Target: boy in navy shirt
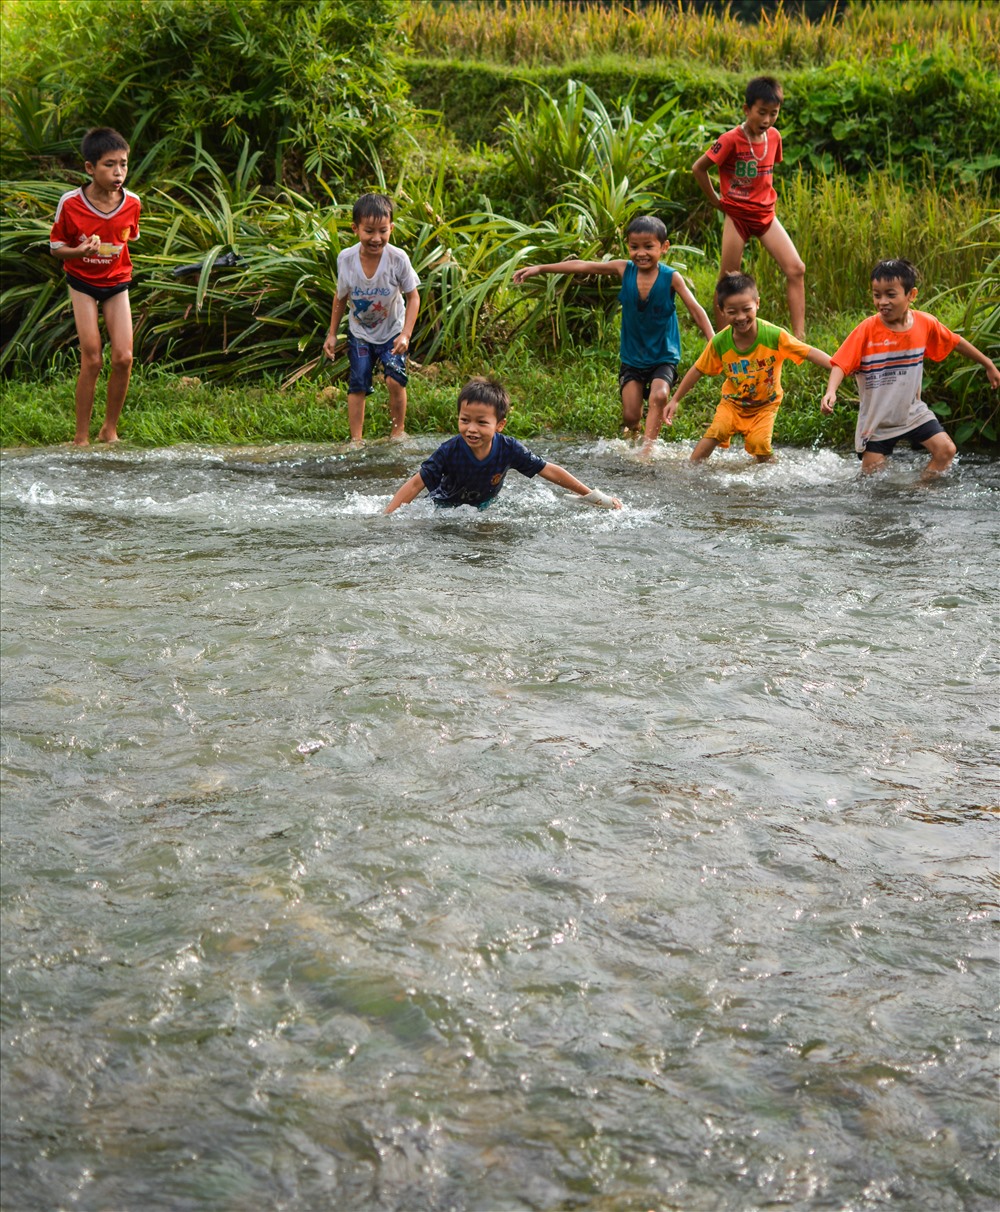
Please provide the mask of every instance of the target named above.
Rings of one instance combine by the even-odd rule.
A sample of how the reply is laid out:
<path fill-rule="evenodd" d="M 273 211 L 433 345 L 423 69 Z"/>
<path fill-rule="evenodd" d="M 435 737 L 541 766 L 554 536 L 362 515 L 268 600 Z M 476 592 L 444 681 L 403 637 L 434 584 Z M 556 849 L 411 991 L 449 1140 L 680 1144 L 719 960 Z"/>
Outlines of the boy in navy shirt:
<path fill-rule="evenodd" d="M 591 490 L 560 466 L 546 461 L 535 455 L 519 442 L 502 434 L 510 407 L 509 394 L 498 382 L 476 377 L 463 387 L 458 398 L 458 435 L 443 444 L 421 466 L 420 470 L 399 488 L 386 509 L 387 514 L 412 501 L 426 488 L 436 505 L 448 507 L 471 505 L 479 509 L 486 509 L 501 491 L 506 474 L 511 468 L 529 477 L 536 475 L 581 496 L 588 503 L 602 508 L 621 509 L 621 501 L 597 490 Z"/>

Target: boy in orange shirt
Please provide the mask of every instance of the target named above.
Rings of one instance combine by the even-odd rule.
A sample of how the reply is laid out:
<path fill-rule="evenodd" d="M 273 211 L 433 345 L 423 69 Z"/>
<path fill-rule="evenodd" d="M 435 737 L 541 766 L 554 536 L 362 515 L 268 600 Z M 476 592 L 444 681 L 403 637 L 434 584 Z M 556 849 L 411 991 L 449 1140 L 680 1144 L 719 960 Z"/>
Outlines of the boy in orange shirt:
<path fill-rule="evenodd" d="M 691 461 L 697 463 L 706 460 L 718 445 L 727 449 L 734 434 L 742 434 L 746 452 L 762 463 L 773 460 L 771 441 L 775 417 L 783 396 L 780 380 L 781 365 L 787 358 L 798 364 L 805 360 L 829 370 L 832 362 L 827 354 L 798 340 L 785 330 L 757 318 L 759 297 L 755 281 L 749 274 L 731 273 L 721 279 L 716 290 L 716 305 L 728 326 L 714 336 L 695 364 L 688 371 L 664 409 L 664 423 L 670 426 L 681 398 L 705 375 L 725 375 L 721 399 L 712 422 L 692 452 Z"/>
<path fill-rule="evenodd" d="M 774 125 L 784 98 L 780 84 L 773 77 L 763 76 L 752 79 L 746 87 L 743 123 L 722 135 L 692 166 L 693 175 L 712 206 L 725 214 L 720 261 L 720 277 L 740 271 L 745 244 L 756 236 L 785 275 L 792 332 L 801 341 L 805 331 L 805 266 L 788 234 L 775 216 L 776 192 L 773 185 L 773 166 L 782 160 L 782 137 Z M 720 193 L 716 192 L 708 173 L 713 164 L 719 171 Z M 716 312 L 717 327 L 722 327 L 721 313 Z"/>
<path fill-rule="evenodd" d="M 877 313 L 859 324 L 834 354 L 827 390 L 820 405 L 823 413 L 832 413 L 838 388 L 847 374 L 857 375 L 860 401 L 855 443 L 863 475 L 881 470 L 897 442 L 905 438 L 915 450 L 922 445 L 932 456 L 922 475 L 931 479 L 949 468 L 956 452 L 955 445 L 929 407 L 921 400 L 923 360 L 941 361 L 954 351 L 985 366 L 989 384 L 995 389 L 1000 388 L 1000 371 L 990 358 L 928 314 L 911 308 L 917 294 L 917 270 L 908 260 L 896 259 L 879 262 L 872 271 L 872 294 Z"/>

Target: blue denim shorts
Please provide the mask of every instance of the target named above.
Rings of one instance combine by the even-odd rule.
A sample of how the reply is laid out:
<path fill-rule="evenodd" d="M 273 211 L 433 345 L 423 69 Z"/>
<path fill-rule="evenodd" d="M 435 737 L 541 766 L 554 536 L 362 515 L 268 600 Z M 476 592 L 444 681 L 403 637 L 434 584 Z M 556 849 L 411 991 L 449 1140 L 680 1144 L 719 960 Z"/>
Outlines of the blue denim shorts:
<path fill-rule="evenodd" d="M 392 347 L 396 339 L 395 335 L 383 344 L 373 344 L 358 338 L 349 333 L 347 343 L 349 367 L 348 393 L 364 392 L 366 396 L 373 391 L 372 381 L 376 362 L 381 363 L 385 377 L 393 379 L 405 387 L 408 381 L 405 355 L 393 354 Z"/>

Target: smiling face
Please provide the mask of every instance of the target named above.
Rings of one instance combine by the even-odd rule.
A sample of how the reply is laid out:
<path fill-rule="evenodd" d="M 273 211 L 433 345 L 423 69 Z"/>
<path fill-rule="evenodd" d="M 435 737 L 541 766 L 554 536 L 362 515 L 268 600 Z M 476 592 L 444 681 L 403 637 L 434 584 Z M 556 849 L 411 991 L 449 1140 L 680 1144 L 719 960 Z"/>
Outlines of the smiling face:
<path fill-rule="evenodd" d="M 628 236 L 627 243 L 629 259 L 633 262 L 640 271 L 656 268 L 661 258 L 669 247 L 669 241 L 660 241 L 651 233 L 634 232 Z"/>
<path fill-rule="evenodd" d="M 85 168 L 99 191 L 110 194 L 120 191 L 126 178 L 128 169 L 128 152 L 121 149 L 104 152 L 95 163 L 86 163 Z"/>
<path fill-rule="evenodd" d="M 759 297 L 756 291 L 746 290 L 730 295 L 719 304 L 725 321 L 732 327 L 733 337 L 744 345 L 756 335 L 756 318 L 759 306 Z"/>
<path fill-rule="evenodd" d="M 765 131 L 775 124 L 780 108 L 780 102 L 769 102 L 758 100 L 749 106 L 744 105 L 745 117 L 744 127 L 746 131 L 752 138 L 757 139 L 763 137 Z"/>
<path fill-rule="evenodd" d="M 365 216 L 356 223 L 352 223 L 352 229 L 359 241 L 363 253 L 372 258 L 379 258 L 384 248 L 389 242 L 393 227 L 392 221 L 387 217 Z"/>
<path fill-rule="evenodd" d="M 899 278 L 893 278 L 886 280 L 872 280 L 872 289 L 874 305 L 883 323 L 889 328 L 908 327 L 908 318 L 910 309 L 917 296 L 916 286 L 907 292 Z"/>
<path fill-rule="evenodd" d="M 483 460 L 488 456 L 492 448 L 494 434 L 503 430 L 507 419 L 497 420 L 496 411 L 492 405 L 473 401 L 464 401 L 459 405 L 458 420 L 459 434 L 470 450 L 478 460 Z"/>

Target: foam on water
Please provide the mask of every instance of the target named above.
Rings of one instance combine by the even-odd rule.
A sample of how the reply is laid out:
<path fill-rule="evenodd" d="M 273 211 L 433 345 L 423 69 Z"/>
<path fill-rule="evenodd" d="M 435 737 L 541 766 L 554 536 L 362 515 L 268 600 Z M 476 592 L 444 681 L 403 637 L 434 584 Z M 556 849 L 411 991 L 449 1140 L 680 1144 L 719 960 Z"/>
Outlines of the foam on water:
<path fill-rule="evenodd" d="M 516 472 L 491 510 L 438 510 L 426 497 L 385 518 L 385 503 L 437 442 L 430 436 L 400 446 L 16 452 L 2 458 L 2 875 L 4 1203 L 12 1208 L 343 1210 L 750 1208 L 989 1208 L 995 1192 L 996 630 L 1000 463 L 973 455 L 937 484 L 919 484 L 920 458 L 903 457 L 878 481 L 862 482 L 852 453 L 781 450 L 777 464 L 758 467 L 734 450 L 692 469 L 689 443 L 667 443 L 644 463 L 626 443 L 538 440 L 530 445 L 626 503 L 621 512 L 591 510 Z"/>

